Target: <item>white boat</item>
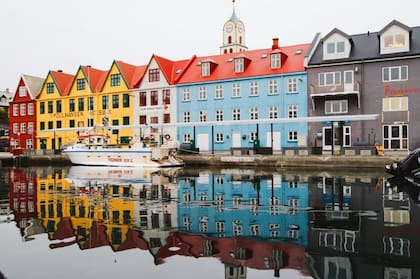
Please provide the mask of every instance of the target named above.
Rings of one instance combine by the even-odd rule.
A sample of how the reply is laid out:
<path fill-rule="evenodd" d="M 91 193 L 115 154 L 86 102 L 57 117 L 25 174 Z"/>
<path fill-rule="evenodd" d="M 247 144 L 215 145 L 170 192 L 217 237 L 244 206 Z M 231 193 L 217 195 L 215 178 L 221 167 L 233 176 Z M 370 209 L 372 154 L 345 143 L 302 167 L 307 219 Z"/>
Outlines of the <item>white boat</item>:
<path fill-rule="evenodd" d="M 110 138 L 108 135 L 94 132 L 79 134 L 76 141 L 73 145 L 67 147 L 63 150 L 68 156 L 73 165 L 98 166 L 112 166 L 135 167 L 157 168 L 166 167 L 176 167 L 184 165 L 183 161 L 176 157 L 175 154 L 178 147 L 175 141 L 168 141 L 160 146 L 150 146 L 145 143 L 137 142 L 127 145 L 121 145 L 109 144 Z"/>

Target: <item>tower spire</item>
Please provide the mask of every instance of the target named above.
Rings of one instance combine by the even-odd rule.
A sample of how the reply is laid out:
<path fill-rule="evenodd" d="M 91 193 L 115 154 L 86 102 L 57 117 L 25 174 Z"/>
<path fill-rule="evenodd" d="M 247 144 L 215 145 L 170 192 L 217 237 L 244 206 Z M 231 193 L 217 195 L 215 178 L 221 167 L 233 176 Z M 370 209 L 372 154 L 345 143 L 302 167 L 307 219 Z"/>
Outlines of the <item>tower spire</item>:
<path fill-rule="evenodd" d="M 235 5 L 236 0 L 232 0 L 232 2 L 233 10 L 232 15 L 230 19 L 235 22 L 236 21 L 238 20 L 238 17 L 236 16 Z"/>

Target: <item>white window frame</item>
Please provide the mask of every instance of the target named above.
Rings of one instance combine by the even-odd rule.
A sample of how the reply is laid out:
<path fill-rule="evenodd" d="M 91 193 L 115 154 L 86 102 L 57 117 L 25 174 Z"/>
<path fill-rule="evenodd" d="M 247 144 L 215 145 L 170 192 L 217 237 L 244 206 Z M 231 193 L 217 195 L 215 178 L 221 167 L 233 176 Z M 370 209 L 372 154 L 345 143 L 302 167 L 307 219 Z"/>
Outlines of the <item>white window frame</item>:
<path fill-rule="evenodd" d="M 325 86 L 336 86 L 341 85 L 341 72 L 337 71 L 335 72 L 329 72 L 319 73 L 318 77 L 319 85 L 320 87 Z"/>
<path fill-rule="evenodd" d="M 269 119 L 278 119 L 278 107 L 276 106 L 270 106 L 269 109 Z"/>
<path fill-rule="evenodd" d="M 25 97 L 27 93 L 26 86 L 22 85 L 24 86 L 20 86 L 19 89 L 19 97 Z"/>
<path fill-rule="evenodd" d="M 273 53 L 270 55 L 271 63 L 271 68 L 273 69 L 277 69 L 281 67 L 281 64 L 280 53 Z"/>
<path fill-rule="evenodd" d="M 13 116 L 19 116 L 19 105 L 17 104 L 13 104 Z"/>
<path fill-rule="evenodd" d="M 274 95 L 278 94 L 278 80 L 272 79 L 274 80 L 269 80 L 268 82 L 269 90 L 268 94 L 270 95 Z"/>
<path fill-rule="evenodd" d="M 204 62 L 201 64 L 201 68 L 202 72 L 201 70 L 202 73 L 201 73 L 203 77 L 208 76 L 210 76 L 210 62 Z"/>
<path fill-rule="evenodd" d="M 297 105 L 291 104 L 292 105 L 288 105 L 288 118 L 297 118 L 298 114 L 298 110 Z"/>
<path fill-rule="evenodd" d="M 190 123 L 191 121 L 191 113 L 188 111 L 187 111 L 183 113 L 183 122 L 186 123 Z"/>
<path fill-rule="evenodd" d="M 207 100 L 207 87 L 205 86 L 200 86 L 199 89 L 199 100 Z"/>
<path fill-rule="evenodd" d="M 325 111 L 324 111 L 326 115 L 335 114 L 339 114 L 348 113 L 348 100 L 328 100 L 330 101 L 325 101 Z"/>
<path fill-rule="evenodd" d="M 28 122 L 28 134 L 32 134 L 34 129 L 34 127 L 33 122 Z"/>
<path fill-rule="evenodd" d="M 215 88 L 215 94 L 214 98 L 217 99 L 223 99 L 223 85 L 216 85 Z"/>
<path fill-rule="evenodd" d="M 297 142 L 298 140 L 298 132 L 294 130 L 292 131 L 288 131 L 288 142 Z"/>
<path fill-rule="evenodd" d="M 224 119 L 224 111 L 221 109 L 217 109 L 216 112 L 216 119 L 214 120 L 219 121 L 223 121 Z"/>
<path fill-rule="evenodd" d="M 249 84 L 249 96 L 258 96 L 258 82 L 256 81 L 251 81 Z"/>
<path fill-rule="evenodd" d="M 251 120 L 255 120 L 259 119 L 259 114 L 258 107 L 251 107 L 249 110 L 249 119 Z"/>
<path fill-rule="evenodd" d="M 199 122 L 207 122 L 207 111 L 203 110 L 202 109 L 199 113 Z"/>
<path fill-rule="evenodd" d="M 20 114 L 21 116 L 25 116 L 26 114 L 26 105 L 25 103 L 21 103 L 20 106 Z"/>
<path fill-rule="evenodd" d="M 233 83 L 232 86 L 232 98 L 239 98 L 241 95 L 240 89 L 241 89 L 240 83 Z"/>
<path fill-rule="evenodd" d="M 33 106 L 34 108 L 33 103 L 28 103 L 28 107 L 27 105 L 28 111 L 28 115 L 31 116 L 32 116 L 34 111 L 33 110 Z"/>
<path fill-rule="evenodd" d="M 236 73 L 240 73 L 244 72 L 244 58 L 235 58 L 235 71 Z"/>
<path fill-rule="evenodd" d="M 408 80 L 408 65 L 400 65 L 402 66 L 398 66 L 384 67 L 382 69 L 382 81 L 385 82 L 404 81 Z M 394 75 L 396 75 L 399 77 L 394 77 Z"/>
<path fill-rule="evenodd" d="M 224 141 L 224 134 L 222 133 L 216 133 L 216 137 L 215 142 L 218 143 L 223 143 Z"/>
<path fill-rule="evenodd" d="M 19 127 L 18 123 L 13 123 L 13 134 L 17 134 L 19 131 Z"/>
<path fill-rule="evenodd" d="M 384 112 L 389 111 L 408 111 L 408 98 L 407 96 L 404 96 L 400 97 L 391 97 L 383 98 L 382 101 L 382 109 Z"/>
<path fill-rule="evenodd" d="M 240 108 L 234 108 L 232 111 L 232 120 L 239 121 L 237 120 L 241 120 L 241 112 Z"/>
<path fill-rule="evenodd" d="M 294 78 L 288 78 L 288 89 L 287 93 L 298 93 L 298 80 L 295 76 Z"/>
<path fill-rule="evenodd" d="M 20 133 L 25 134 L 26 134 L 26 123 L 25 122 L 21 122 L 20 125 Z"/>
<path fill-rule="evenodd" d="M 183 101 L 190 101 L 191 96 L 190 92 L 190 88 L 184 88 L 183 91 Z"/>

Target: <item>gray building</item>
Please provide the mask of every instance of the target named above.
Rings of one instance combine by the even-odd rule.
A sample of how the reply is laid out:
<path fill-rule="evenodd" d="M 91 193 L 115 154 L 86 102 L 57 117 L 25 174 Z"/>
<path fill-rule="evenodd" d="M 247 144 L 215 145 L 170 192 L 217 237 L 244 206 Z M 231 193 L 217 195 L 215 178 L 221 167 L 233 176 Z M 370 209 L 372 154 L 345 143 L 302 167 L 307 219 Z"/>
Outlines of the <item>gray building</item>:
<path fill-rule="evenodd" d="M 327 121 L 310 123 L 308 132 L 309 142 L 312 146 L 322 147 L 323 152 L 330 152 L 336 148 L 341 151 L 349 147 L 378 144 L 383 146 L 385 153 L 398 152 L 407 152 L 420 146 L 420 133 L 416 132 L 420 122 L 420 111 L 418 107 L 420 99 L 420 27 L 409 27 L 395 20 L 377 32 L 368 32 L 363 34 L 349 35 L 336 28 L 323 37 L 319 33 L 315 36 L 305 63 L 308 76 L 309 116 L 364 115 L 377 115 L 376 120 L 341 121 L 333 122 Z"/>

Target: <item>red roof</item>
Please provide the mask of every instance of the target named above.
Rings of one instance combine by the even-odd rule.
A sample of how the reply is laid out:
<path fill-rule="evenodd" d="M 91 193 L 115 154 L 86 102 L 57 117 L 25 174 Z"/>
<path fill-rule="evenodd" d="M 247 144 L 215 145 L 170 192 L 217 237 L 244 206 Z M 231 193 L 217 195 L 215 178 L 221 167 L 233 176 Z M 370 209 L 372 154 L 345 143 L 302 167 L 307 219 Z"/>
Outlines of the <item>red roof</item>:
<path fill-rule="evenodd" d="M 93 92 L 98 92 L 101 90 L 102 86 L 106 79 L 108 72 L 108 71 L 101 70 L 87 66 L 81 66 L 83 72 L 88 81 Z"/>
<path fill-rule="evenodd" d="M 115 62 L 127 84 L 128 88 L 134 88 L 137 82 L 136 78 L 138 78 L 138 75 L 142 74 L 142 70 L 144 74 L 144 71 L 143 66 L 137 66 L 120 61 L 115 61 Z"/>
<path fill-rule="evenodd" d="M 281 74 L 305 71 L 304 64 L 304 56 L 310 44 L 301 44 L 299 45 L 288 46 L 273 50 L 271 48 L 247 51 L 238 53 L 234 53 L 210 56 L 198 57 L 194 58 L 191 65 L 177 82 L 178 84 L 203 82 L 250 77 L 260 76 Z M 282 55 L 281 67 L 277 69 L 272 69 L 270 55 L 272 53 L 277 53 L 280 51 Z M 246 58 L 249 63 L 245 68 L 245 72 L 237 73 L 235 71 L 235 58 Z M 201 67 L 201 63 L 210 61 L 216 65 L 209 76 L 202 76 Z"/>
<path fill-rule="evenodd" d="M 50 71 L 50 73 L 58 89 L 62 96 L 67 96 L 69 92 L 74 76 L 74 75 L 69 74 L 59 71 Z"/>

